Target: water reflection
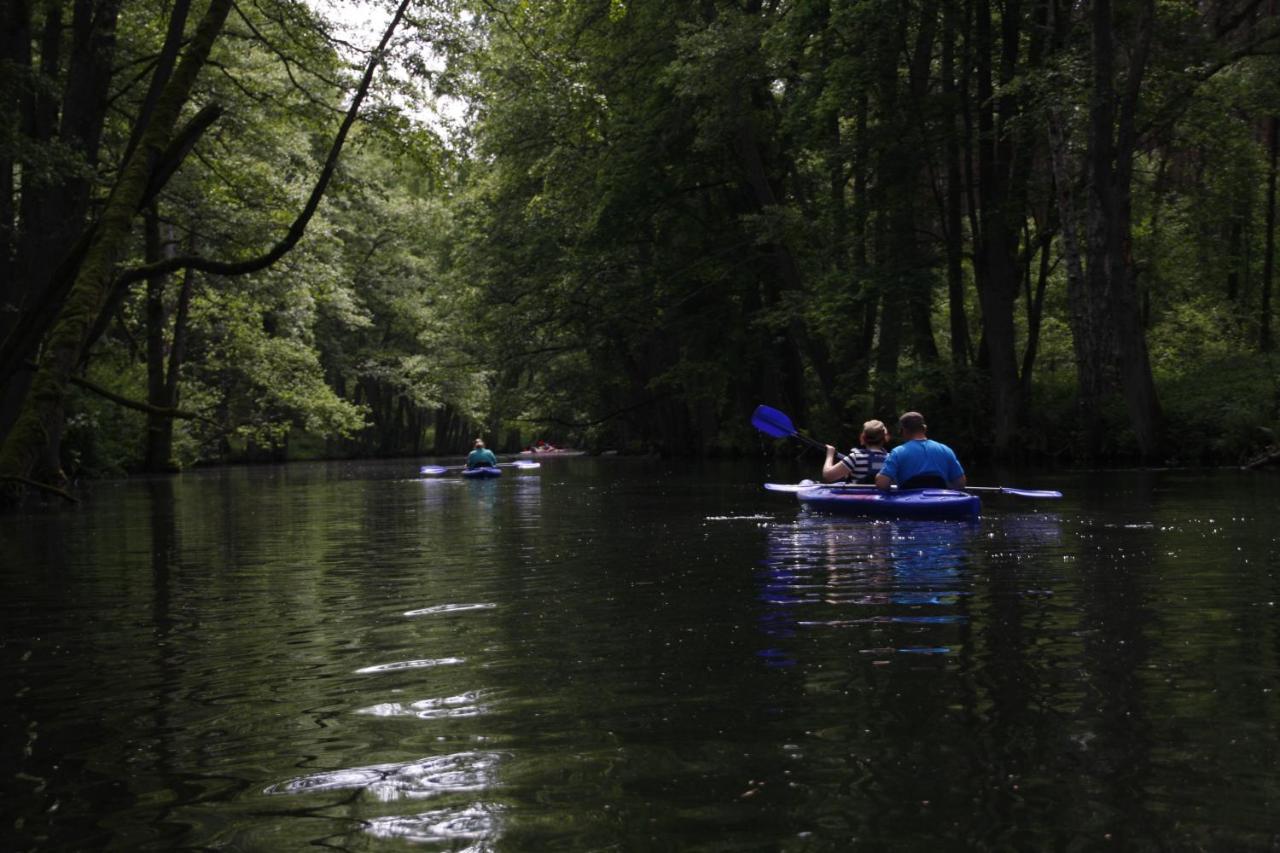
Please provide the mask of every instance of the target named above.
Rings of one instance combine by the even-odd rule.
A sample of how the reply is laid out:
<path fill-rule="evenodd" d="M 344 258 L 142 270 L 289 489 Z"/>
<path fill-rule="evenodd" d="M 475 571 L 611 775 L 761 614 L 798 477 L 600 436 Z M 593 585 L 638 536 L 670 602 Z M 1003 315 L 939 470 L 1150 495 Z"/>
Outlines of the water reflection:
<path fill-rule="evenodd" d="M 344 717 L 364 719 L 351 730 L 363 732 L 362 748 L 335 755 L 324 750 L 312 760 L 328 762 L 366 756 L 379 758 L 413 756 L 407 760 L 336 767 L 276 782 L 262 793 L 310 798 L 321 792 L 350 791 L 342 805 L 369 836 L 454 849 L 484 849 L 500 832 L 498 804 L 474 799 L 479 792 L 496 792 L 502 787 L 497 771 L 506 756 L 497 752 L 455 749 L 438 755 L 436 750 L 451 742 L 474 745 L 490 739 L 469 727 L 494 713 L 500 689 L 475 688 L 473 679 L 500 645 L 494 615 L 507 606 L 499 572 L 506 556 L 539 539 L 543 528 L 541 483 L 537 477 L 516 476 L 480 481 L 445 478 L 403 482 L 416 493 L 420 509 L 409 511 L 408 536 L 383 537 L 380 551 L 390 557 L 387 567 L 365 577 L 391 580 L 400 593 L 386 599 L 381 618 L 359 625 L 355 635 L 344 639 L 341 646 L 353 654 L 346 677 L 361 684 L 339 692 L 346 700 L 330 711 L 340 729 Z M 438 797 L 439 807 L 422 813 L 399 813 L 392 803 Z M 352 564 L 378 566 L 367 558 Z"/>
<path fill-rule="evenodd" d="M 459 840 L 482 841 L 496 834 L 501 807 L 489 804 L 475 804 L 459 809 L 441 809 L 408 816 L 377 817 L 369 822 L 369 832 L 377 838 L 395 839 L 416 843 L 448 842 L 453 843 Z M 465 853 L 490 849 L 487 844 L 476 844 L 460 848 L 450 847 Z"/>
<path fill-rule="evenodd" d="M 492 787 L 500 757 L 496 752 L 464 752 L 449 755 L 425 757 L 412 761 L 330 770 L 299 777 L 268 787 L 264 794 L 294 794 L 341 790 L 358 790 L 367 793 L 382 803 L 403 798 L 421 799 L 447 793 L 472 792 Z"/>
<path fill-rule="evenodd" d="M 355 713 L 381 717 L 414 717 L 425 720 L 450 717 L 465 717 L 478 716 L 488 712 L 489 708 L 481 700 L 487 696 L 492 695 L 493 691 L 471 691 L 466 693 L 451 696 L 423 699 L 408 703 L 388 702 L 357 710 Z"/>
<path fill-rule="evenodd" d="M 461 664 L 465 662 L 463 658 L 451 657 L 443 658 L 405 660 L 367 666 L 354 670 L 358 674 L 388 672 L 409 669 L 419 669 Z"/>
<path fill-rule="evenodd" d="M 494 609 L 497 604 L 489 603 L 449 603 L 422 608 L 405 612 L 404 616 L 424 616 L 445 613 L 454 613 L 478 610 Z"/>
<path fill-rule="evenodd" d="M 796 664 L 795 656 L 773 645 L 795 636 L 798 630 L 837 630 L 867 625 L 861 652 L 865 654 L 947 654 L 954 637 L 933 627 L 956 624 L 966 620 L 959 599 L 968 593 L 962 571 L 969 541 L 979 528 L 970 522 L 846 519 L 802 511 L 794 522 L 771 525 L 761 573 L 761 598 L 769 605 L 764 612 L 762 630 L 773 642 L 759 654 L 773 667 Z"/>
<path fill-rule="evenodd" d="M 1059 518 L 1008 500 L 976 524 L 863 522 L 765 505 L 740 469 L 715 477 L 611 466 L 478 483 L 419 482 L 391 461 L 375 465 L 223 470 L 101 486 L 77 511 L 0 517 L 0 549 L 13 570 L 0 573 L 0 683 L 10 686 L 0 712 L 12 758 L 5 777 L 8 849 L 676 849 L 777 850 L 928 849 L 942 837 L 965 849 L 1272 849 L 1275 845 L 1276 680 L 1280 665 L 1280 541 L 1271 520 L 1280 484 L 1224 475 L 1108 481 L 1087 504 L 1067 480 Z"/>

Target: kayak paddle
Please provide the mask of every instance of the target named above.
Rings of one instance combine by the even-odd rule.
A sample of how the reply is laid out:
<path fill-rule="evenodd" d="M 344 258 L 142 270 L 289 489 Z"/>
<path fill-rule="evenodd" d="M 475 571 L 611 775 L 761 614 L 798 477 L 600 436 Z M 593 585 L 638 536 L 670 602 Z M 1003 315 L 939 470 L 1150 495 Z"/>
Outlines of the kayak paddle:
<path fill-rule="evenodd" d="M 799 432 L 793 425 L 791 420 L 785 413 L 761 403 L 754 411 L 751 419 L 754 427 L 758 430 L 768 435 L 779 438 L 795 438 L 815 448 L 825 452 L 827 445 Z M 837 450 L 835 456 L 846 465 L 850 471 L 854 471 L 854 464 L 851 459 Z"/>
<path fill-rule="evenodd" d="M 436 475 L 462 471 L 466 469 L 465 465 L 457 466 L 423 466 L 419 469 L 421 474 L 430 475 Z M 541 467 L 541 463 L 530 461 L 519 460 L 514 462 L 499 463 L 496 467 L 512 467 L 524 470 L 536 469 Z"/>
<path fill-rule="evenodd" d="M 1064 496 L 1061 491 L 1053 490 L 1034 490 L 1005 487 L 966 486 L 964 491 L 983 493 L 993 493 L 1033 499 L 1060 499 Z"/>

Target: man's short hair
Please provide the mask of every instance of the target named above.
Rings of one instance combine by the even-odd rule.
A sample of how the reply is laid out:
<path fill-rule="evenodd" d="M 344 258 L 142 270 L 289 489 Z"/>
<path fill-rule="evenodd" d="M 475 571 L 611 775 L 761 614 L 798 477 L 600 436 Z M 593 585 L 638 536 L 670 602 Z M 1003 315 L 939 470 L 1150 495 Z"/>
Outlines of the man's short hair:
<path fill-rule="evenodd" d="M 899 429 L 902 434 L 914 434 L 926 429 L 925 419 L 921 413 L 914 411 L 909 411 L 901 415 L 899 422 Z"/>

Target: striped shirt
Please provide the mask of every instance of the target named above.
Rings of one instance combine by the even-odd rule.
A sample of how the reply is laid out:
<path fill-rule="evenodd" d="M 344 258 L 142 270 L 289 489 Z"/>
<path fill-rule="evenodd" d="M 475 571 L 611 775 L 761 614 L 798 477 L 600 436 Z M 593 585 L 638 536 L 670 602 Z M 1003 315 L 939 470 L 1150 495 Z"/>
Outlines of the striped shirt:
<path fill-rule="evenodd" d="M 858 483 L 873 483 L 876 475 L 882 469 L 887 455 L 886 451 L 879 449 L 866 449 L 859 447 L 855 447 L 848 453 L 848 460 L 853 463 L 852 474 L 846 478 Z M 848 462 L 841 460 L 846 468 L 850 467 Z"/>

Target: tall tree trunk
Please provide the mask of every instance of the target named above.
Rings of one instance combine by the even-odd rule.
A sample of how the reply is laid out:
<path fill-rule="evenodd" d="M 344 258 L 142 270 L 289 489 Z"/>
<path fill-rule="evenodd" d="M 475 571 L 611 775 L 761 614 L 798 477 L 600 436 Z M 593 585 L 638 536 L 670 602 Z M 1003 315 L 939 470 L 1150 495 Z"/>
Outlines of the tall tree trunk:
<path fill-rule="evenodd" d="M 1263 352 L 1269 352 L 1273 349 L 1272 332 L 1272 294 L 1275 265 L 1277 173 L 1277 154 L 1280 147 L 1280 119 L 1273 116 L 1268 120 L 1268 170 L 1263 268 L 1261 287 L 1261 316 L 1259 330 L 1259 349 Z"/>
<path fill-rule="evenodd" d="M 29 73 L 31 66 L 31 23 L 32 9 L 30 0 L 8 0 L 0 5 L 0 65 L 9 69 L 8 74 L 12 81 L 3 93 L 8 101 L 1 106 L 8 115 L 22 114 L 22 91 L 30 82 L 25 80 L 18 84 L 18 75 Z M 18 238 L 18 211 L 15 204 L 18 162 L 14 159 L 15 153 L 6 146 L 0 153 L 0 305 L 17 306 L 17 299 L 15 269 L 13 260 Z M 0 341 L 6 336 L 10 322 L 7 316 L 13 312 L 10 308 L 0 314 Z"/>
<path fill-rule="evenodd" d="M 852 392 L 859 395 L 868 389 L 879 297 L 877 288 L 866 287 L 869 276 L 869 255 L 868 246 L 871 236 L 869 205 L 870 167 L 868 118 L 870 97 L 864 88 L 858 95 L 855 111 L 852 168 L 853 194 L 852 227 L 852 272 L 850 286 L 856 287 L 859 295 L 855 304 L 860 307 L 861 330 L 856 339 L 857 347 L 850 360 L 850 383 Z"/>
<path fill-rule="evenodd" d="M 7 274 L 0 274 L 0 300 L 11 307 L 0 314 L 0 440 L 7 435 L 28 392 L 32 376 L 26 367 L 50 326 L 73 278 L 66 271 L 79 262 L 77 249 L 86 226 L 91 187 L 90 179 L 81 171 L 53 185 L 29 180 L 22 185 L 18 207 L 4 217 L 11 246 L 4 256 L 9 263 Z M 88 173 L 98 166 L 100 141 L 108 107 L 116 45 L 115 32 L 121 0 L 76 0 L 71 25 L 71 48 L 64 75 L 62 2 L 47 2 L 40 73 L 48 82 L 66 78 L 59 101 L 46 90 L 38 92 L 26 87 L 23 130 L 29 144 L 49 144 L 56 136 L 65 149 L 82 157 Z M 6 42 L 16 68 L 30 67 L 30 3 L 7 4 Z M 13 185 L 5 195 L 5 204 L 12 204 Z M 12 167 L 3 172 L 12 177 Z"/>
<path fill-rule="evenodd" d="M 1228 268 L 1226 282 L 1226 297 L 1234 306 L 1238 306 L 1241 296 L 1241 269 L 1245 265 L 1244 248 L 1244 238 L 1243 213 L 1239 212 L 1232 215 L 1227 231 L 1226 239 L 1228 250 Z M 1246 202 L 1242 200 L 1238 201 L 1242 204 Z"/>
<path fill-rule="evenodd" d="M 786 376 L 786 404 L 801 413 L 807 411 L 802 353 L 809 356 L 823 386 L 829 388 L 832 381 L 832 368 L 820 344 L 805 332 L 797 317 L 788 322 L 787 333 L 776 349 L 776 356 Z M 753 211 L 768 212 L 780 205 L 780 195 L 775 189 L 756 129 L 748 118 L 738 126 L 733 142 L 733 149 L 738 158 Z M 764 275 L 765 307 L 774 307 L 784 298 L 784 294 L 800 292 L 803 288 L 800 271 L 788 247 L 780 242 L 762 247 L 771 262 L 773 275 Z"/>
<path fill-rule="evenodd" d="M 173 410 L 179 405 L 178 378 L 185 350 L 186 324 L 193 278 L 189 271 L 184 275 L 173 313 L 172 332 L 167 334 L 170 324 L 166 301 L 167 274 L 158 274 L 147 279 L 146 317 L 147 339 L 148 401 L 156 409 Z M 175 472 L 177 468 L 172 456 L 174 418 L 152 411 L 148 414 L 143 469 L 155 473 Z M 147 260 L 154 261 L 176 253 L 172 229 L 161 225 L 154 203 L 147 208 L 144 222 Z"/>
<path fill-rule="evenodd" d="M 993 446 L 997 454 L 1008 452 L 1017 433 L 1021 408 L 1014 315 L 1014 308 L 1019 289 L 1018 237 L 1023 211 L 1018 203 L 1020 190 L 1015 183 L 1023 178 L 1016 166 L 1012 128 L 1004 123 L 1015 111 L 1011 95 L 996 93 L 992 56 L 1000 57 L 1000 82 L 1009 83 L 1017 72 L 1019 43 L 1019 3 L 1015 0 L 1007 2 L 1003 11 L 1000 53 L 995 52 L 992 9 L 989 0 L 977 0 L 975 25 L 977 68 L 978 132 L 978 192 L 981 229 L 975 240 L 975 265 L 983 323 L 983 338 L 993 406 Z"/>
<path fill-rule="evenodd" d="M 1142 324 L 1131 250 L 1132 173 L 1136 148 L 1136 116 L 1141 85 L 1154 25 L 1154 0 L 1140 0 L 1123 92 L 1117 92 L 1116 81 L 1113 7 L 1111 0 L 1094 0 L 1092 20 L 1093 46 L 1093 88 L 1090 115 L 1089 158 L 1088 268 L 1086 278 L 1090 299 L 1097 302 L 1115 352 L 1124 399 L 1140 454 L 1147 459 L 1157 456 L 1160 412 Z"/>
<path fill-rule="evenodd" d="M 943 221 L 944 226 L 950 333 L 950 353 L 953 370 L 959 372 L 968 365 L 970 344 L 965 298 L 963 267 L 963 212 L 962 167 L 959 119 L 953 117 L 948 122 L 945 135 L 944 152 L 947 169 Z M 942 86 L 944 97 L 954 110 L 958 110 L 959 98 L 955 77 L 955 45 L 957 38 L 956 3 L 944 3 L 941 63 Z"/>
<path fill-rule="evenodd" d="M 145 311 L 148 403 L 161 407 L 165 389 L 165 345 L 167 312 L 165 306 L 165 288 L 167 276 L 160 273 L 147 279 Z M 153 414 L 148 414 L 143 469 L 149 472 L 162 472 L 167 470 L 170 461 L 163 435 L 166 419 Z M 153 203 L 146 210 L 144 216 L 145 253 L 147 262 L 159 261 L 163 248 L 158 213 Z"/>
<path fill-rule="evenodd" d="M 116 259 L 128 240 L 134 215 L 145 196 L 154 163 L 167 147 L 180 113 L 224 23 L 232 0 L 213 0 L 190 41 L 180 63 L 156 105 L 154 115 L 135 152 L 125 165 L 117 183 L 105 204 L 99 223 L 68 297 L 51 330 L 37 370 L 16 421 L 0 448 L 0 475 L 28 478 L 42 455 L 55 445 L 61 429 L 66 388 L 72 372 L 80 361 L 82 350 L 111 290 Z M 20 495 L 12 492 L 5 497 L 15 501 Z"/>
<path fill-rule="evenodd" d="M 1107 391 L 1114 384 L 1108 380 L 1108 368 L 1114 364 L 1115 348 L 1101 303 L 1090 298 L 1085 271 L 1085 249 L 1078 230 L 1081 214 L 1074 190 L 1077 184 L 1074 176 L 1082 168 L 1072 161 L 1067 137 L 1065 117 L 1056 111 L 1051 111 L 1049 123 L 1050 149 L 1057 203 L 1062 227 L 1063 254 L 1067 271 L 1067 290 L 1069 315 L 1077 373 L 1077 420 L 1081 434 L 1082 449 L 1087 456 L 1095 455 L 1100 448 L 1105 434 L 1105 424 L 1098 415 Z"/>
<path fill-rule="evenodd" d="M 932 327 L 932 316 L 935 278 L 931 261 L 921 248 L 917 236 L 919 211 L 920 177 L 927 167 L 932 147 L 923 130 L 924 122 L 916 117 L 905 129 L 904 140 L 916 139 L 916 144 L 910 152 L 910 168 L 905 176 L 904 190 L 909 219 L 903 226 L 909 229 L 903 237 L 911 242 L 908 256 L 913 261 L 910 278 L 911 287 L 908 292 L 913 350 L 922 363 L 932 365 L 940 361 Z M 939 11 L 938 0 L 927 0 L 921 6 L 908 76 L 909 110 L 916 111 L 922 108 L 928 97 Z"/>
<path fill-rule="evenodd" d="M 1037 355 L 1043 312 L 1043 304 L 1051 267 L 1052 234 L 1046 231 L 1039 239 L 1039 265 L 1034 293 L 1031 288 L 1030 264 L 1033 256 L 1028 257 L 1028 268 L 1024 274 L 1025 290 L 1024 297 L 1026 305 L 1027 338 L 1023 354 L 1020 382 L 1023 401 L 1028 398 L 1031 388 L 1031 379 Z M 1030 235 L 1027 236 L 1027 246 L 1031 245 Z"/>
<path fill-rule="evenodd" d="M 903 314 L 910 300 L 910 276 L 905 272 L 913 262 L 914 222 L 910 207 L 913 188 L 909 182 L 914 154 L 902 130 L 907 122 L 902 118 L 900 105 L 902 98 L 897 49 L 881 47 L 875 61 L 876 86 L 882 121 L 888 129 L 889 142 L 881 146 L 876 166 L 876 196 L 874 207 L 880 211 L 874 230 L 874 256 L 884 294 L 881 300 L 875 367 L 873 407 L 876 412 L 894 412 L 898 408 L 897 381 L 902 344 Z M 896 7 L 890 36 L 886 40 L 890 46 L 905 44 L 907 39 L 909 6 L 902 4 Z"/>
<path fill-rule="evenodd" d="M 105 0 L 96 4 L 86 0 L 76 0 L 71 28 L 71 49 L 60 99 L 42 88 L 29 94 L 23 131 L 31 144 L 50 145 L 56 137 L 67 150 L 75 152 L 90 170 L 98 165 L 100 141 L 109 101 L 108 93 L 115 53 L 115 30 L 121 0 Z M 91 187 L 89 179 L 80 172 L 53 185 L 29 181 L 22 188 L 19 223 L 15 239 L 11 303 L 20 310 L 0 322 L 0 338 L 6 339 L 23 314 L 38 309 L 45 291 L 54 282 L 51 273 L 71 249 L 85 225 Z M 63 79 L 61 3 L 49 3 L 42 42 L 41 73 L 48 81 Z M 48 312 L 40 329 L 44 333 L 54 313 Z M 21 357 L 31 358 L 34 346 Z"/>

